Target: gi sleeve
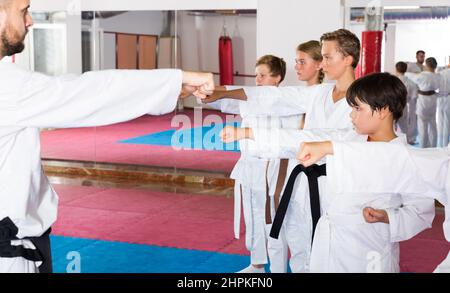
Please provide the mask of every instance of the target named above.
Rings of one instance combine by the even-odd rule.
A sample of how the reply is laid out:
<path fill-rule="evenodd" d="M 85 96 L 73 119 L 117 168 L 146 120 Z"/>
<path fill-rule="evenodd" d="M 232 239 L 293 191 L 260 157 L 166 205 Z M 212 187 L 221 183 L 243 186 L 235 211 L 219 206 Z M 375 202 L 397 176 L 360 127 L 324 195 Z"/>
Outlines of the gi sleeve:
<path fill-rule="evenodd" d="M 122 122 L 147 114 L 158 115 L 168 113 L 174 109 L 181 89 L 182 81 L 182 72 L 178 70 L 111 70 L 86 73 L 80 76 L 69 75 L 57 77 L 53 77 L 38 73 L 15 69 L 10 72 L 19 82 L 14 84 L 18 87 L 10 94 L 14 96 L 0 107 L 0 124 L 11 126 L 67 128 L 72 127 L 82 127 L 99 126 Z"/>
<path fill-rule="evenodd" d="M 402 195 L 402 206 L 399 208 L 392 208 L 386 209 L 389 219 L 389 223 L 391 239 L 391 242 L 398 242 L 410 239 L 419 233 L 426 229 L 431 228 L 435 213 L 435 203 L 433 199 L 421 197 L 417 197 L 405 195 Z"/>
<path fill-rule="evenodd" d="M 213 102 L 206 104 L 214 109 L 219 110 L 223 113 L 234 114 L 240 114 L 239 102 L 238 100 L 230 99 L 224 99 Z"/>
<path fill-rule="evenodd" d="M 338 193 L 360 193 L 369 190 L 373 193 L 393 193 L 406 194 L 410 196 L 420 197 L 435 198 L 445 205 L 448 201 L 446 195 L 446 186 L 450 189 L 448 181 L 448 168 L 450 157 L 445 149 L 420 149 L 408 147 L 404 145 L 374 142 L 369 143 L 349 142 L 333 142 L 334 155 L 327 158 L 327 186 Z"/>
<path fill-rule="evenodd" d="M 345 140 L 366 139 L 366 136 L 359 136 L 353 129 L 321 129 L 305 130 L 293 129 L 271 128 L 252 128 L 254 139 L 254 141 L 249 141 L 249 151 L 254 156 L 265 158 L 295 158 L 303 142 L 312 142 L 332 140 L 334 139 L 341 140 Z"/>
<path fill-rule="evenodd" d="M 420 74 L 408 72 L 405 72 L 405 76 L 411 80 L 411 81 L 417 85 L 420 83 L 421 78 Z"/>
<path fill-rule="evenodd" d="M 314 98 L 323 87 L 319 85 L 315 86 L 298 86 L 284 87 L 266 86 L 242 87 L 247 97 L 247 101 L 239 101 L 240 113 L 242 117 L 251 116 L 286 116 L 302 114 L 307 112 Z"/>

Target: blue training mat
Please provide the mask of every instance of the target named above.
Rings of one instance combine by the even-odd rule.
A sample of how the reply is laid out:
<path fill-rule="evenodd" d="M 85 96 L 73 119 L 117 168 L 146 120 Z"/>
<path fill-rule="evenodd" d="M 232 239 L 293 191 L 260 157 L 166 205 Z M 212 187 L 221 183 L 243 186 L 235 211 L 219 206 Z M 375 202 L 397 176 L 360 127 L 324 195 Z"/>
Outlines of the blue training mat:
<path fill-rule="evenodd" d="M 250 261 L 249 256 L 185 249 L 172 248 L 147 245 L 79 238 L 52 235 L 51 239 L 53 262 L 53 268 L 55 273 L 75 272 L 77 262 L 79 258 L 79 268 L 81 273 L 214 273 L 232 273 L 240 270 L 248 265 Z"/>
<path fill-rule="evenodd" d="M 238 142 L 230 143 L 224 144 L 226 143 L 221 142 L 219 134 L 225 125 L 231 125 L 229 124 L 214 124 L 210 126 L 197 127 L 188 129 L 177 130 L 173 129 L 169 130 L 146 135 L 124 140 L 120 140 L 119 143 L 152 145 L 169 146 L 181 149 L 212 150 L 221 151 L 227 151 L 240 152 Z M 240 127 L 239 123 L 233 124 L 233 126 Z"/>

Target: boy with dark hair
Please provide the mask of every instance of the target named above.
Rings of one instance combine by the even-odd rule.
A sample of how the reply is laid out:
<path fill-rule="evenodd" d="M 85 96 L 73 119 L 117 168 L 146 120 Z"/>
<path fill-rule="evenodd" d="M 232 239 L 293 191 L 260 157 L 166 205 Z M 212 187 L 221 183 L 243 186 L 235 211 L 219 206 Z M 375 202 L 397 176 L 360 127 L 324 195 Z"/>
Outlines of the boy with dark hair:
<path fill-rule="evenodd" d="M 414 196 L 423 196 L 436 199 L 445 207 L 445 220 L 443 224 L 443 229 L 446 240 L 450 242 L 450 144 L 445 148 L 433 148 L 423 149 L 408 147 L 402 145 L 387 143 L 371 143 L 324 141 L 325 142 L 306 143 L 302 144 L 301 150 L 298 155 L 298 159 L 306 166 L 314 164 L 327 155 L 327 185 L 337 193 L 352 193 L 356 194 L 370 190 L 375 191 L 379 194 L 399 193 Z M 450 273 L 450 253 L 448 253 L 446 259 L 437 266 L 434 272 L 439 273 Z M 364 212 L 366 221 L 372 221 L 373 210 Z"/>
<path fill-rule="evenodd" d="M 400 61 L 395 64 L 396 72 L 400 74 L 404 74 L 407 70 L 407 64 L 404 62 Z"/>
<path fill-rule="evenodd" d="M 321 193 L 320 201 L 322 213 L 316 228 L 311 255 L 311 272 L 399 272 L 399 247 L 397 242 L 408 239 L 430 226 L 434 217 L 434 203 L 431 199 L 406 197 L 394 193 L 380 194 L 367 190 L 367 192 L 338 194 L 327 186 Z M 407 90 L 401 80 L 387 73 L 377 73 L 356 80 L 349 88 L 346 95 L 347 102 L 353 108 L 350 116 L 355 129 L 345 130 L 315 129 L 311 130 L 255 129 L 247 129 L 225 128 L 222 134 L 223 140 L 227 142 L 237 139 L 249 138 L 254 140 L 254 150 L 264 150 L 260 153 L 272 153 L 291 157 L 296 155 L 298 148 L 302 142 L 331 140 L 342 141 L 361 141 L 388 142 L 392 144 L 407 144 L 403 137 L 397 137 L 393 128 L 395 121 L 401 117 L 406 103 Z M 367 207 L 371 207 L 368 213 L 376 218 L 368 223 L 362 212 Z M 274 148 L 273 141 L 281 142 Z M 290 195 L 285 192 L 282 200 Z M 408 212 L 400 215 L 405 207 Z M 423 220 L 418 222 L 417 217 Z"/>

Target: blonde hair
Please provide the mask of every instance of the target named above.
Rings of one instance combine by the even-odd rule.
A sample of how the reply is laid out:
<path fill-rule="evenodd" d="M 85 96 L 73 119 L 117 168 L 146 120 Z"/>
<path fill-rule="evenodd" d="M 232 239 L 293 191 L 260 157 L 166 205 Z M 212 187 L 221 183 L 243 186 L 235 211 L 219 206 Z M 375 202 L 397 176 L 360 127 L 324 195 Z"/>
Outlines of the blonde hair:
<path fill-rule="evenodd" d="M 282 58 L 272 55 L 264 55 L 258 59 L 255 65 L 255 67 L 259 66 L 260 65 L 267 65 L 271 73 L 271 76 L 275 77 L 276 76 L 280 76 L 281 78 L 279 83 L 280 83 L 284 80 L 286 73 L 286 63 Z"/>
<path fill-rule="evenodd" d="M 310 41 L 303 43 L 299 44 L 297 47 L 297 51 L 299 51 L 303 52 L 307 54 L 314 60 L 318 62 L 322 62 L 323 58 L 321 54 L 321 46 L 319 41 L 314 40 L 310 40 Z M 320 69 L 319 74 L 319 83 L 322 83 L 324 78 L 324 74 L 322 69 Z"/>

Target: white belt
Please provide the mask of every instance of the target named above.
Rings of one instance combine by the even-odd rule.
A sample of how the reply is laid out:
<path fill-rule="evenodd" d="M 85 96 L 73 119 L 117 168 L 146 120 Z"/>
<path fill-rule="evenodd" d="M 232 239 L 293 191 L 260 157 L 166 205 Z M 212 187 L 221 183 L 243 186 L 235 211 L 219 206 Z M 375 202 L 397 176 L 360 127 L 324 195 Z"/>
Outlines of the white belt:
<path fill-rule="evenodd" d="M 240 239 L 240 231 L 241 211 L 241 204 L 242 196 L 241 198 L 242 192 L 242 185 L 236 182 L 234 188 L 234 235 L 236 239 Z"/>
<path fill-rule="evenodd" d="M 310 270 L 312 273 L 321 272 L 328 272 L 329 268 L 330 252 L 331 243 L 330 239 L 331 235 L 331 224 L 335 224 L 341 226 L 345 225 L 352 226 L 366 223 L 361 212 L 360 214 L 354 214 L 350 215 L 344 214 L 332 214 L 324 213 L 319 220 L 317 225 L 313 243 L 312 248 L 310 264 Z"/>

